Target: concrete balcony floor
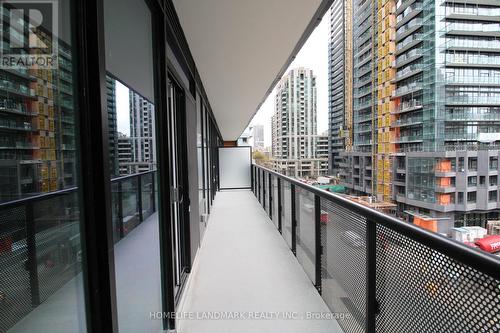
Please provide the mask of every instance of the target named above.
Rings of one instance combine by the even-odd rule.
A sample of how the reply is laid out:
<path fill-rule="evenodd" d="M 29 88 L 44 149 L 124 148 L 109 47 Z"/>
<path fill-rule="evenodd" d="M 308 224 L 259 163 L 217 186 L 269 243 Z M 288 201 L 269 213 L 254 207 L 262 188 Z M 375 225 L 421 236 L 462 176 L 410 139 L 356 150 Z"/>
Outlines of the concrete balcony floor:
<path fill-rule="evenodd" d="M 331 313 L 325 303 L 277 230 L 250 190 L 246 190 L 219 192 L 216 196 L 207 229 L 181 304 L 181 314 L 185 316 L 191 315 L 194 319 L 178 319 L 178 333 L 210 332 L 343 332 L 334 319 L 307 319 L 307 313 Z M 228 320 L 206 319 L 207 313 L 219 313 L 232 314 L 236 312 L 248 315 L 257 311 L 257 316 L 277 316 L 278 319 L 258 319 Z"/>

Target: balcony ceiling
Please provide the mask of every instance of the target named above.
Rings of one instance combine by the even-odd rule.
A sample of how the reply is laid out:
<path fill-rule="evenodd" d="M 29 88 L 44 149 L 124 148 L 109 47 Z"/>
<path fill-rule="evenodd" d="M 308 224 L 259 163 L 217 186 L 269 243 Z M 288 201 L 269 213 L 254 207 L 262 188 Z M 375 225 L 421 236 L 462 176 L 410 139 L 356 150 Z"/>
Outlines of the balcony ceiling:
<path fill-rule="evenodd" d="M 276 82 L 312 31 L 328 8 L 330 0 L 174 0 L 174 4 L 220 129 L 224 140 L 236 140 L 243 131 Z"/>

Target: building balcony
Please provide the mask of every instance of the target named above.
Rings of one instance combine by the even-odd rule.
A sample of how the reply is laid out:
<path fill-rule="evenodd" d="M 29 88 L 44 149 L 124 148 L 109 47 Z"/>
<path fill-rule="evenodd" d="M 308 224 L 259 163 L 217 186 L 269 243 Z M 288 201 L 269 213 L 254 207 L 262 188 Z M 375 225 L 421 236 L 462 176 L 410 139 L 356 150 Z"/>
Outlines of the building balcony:
<path fill-rule="evenodd" d="M 423 120 L 423 118 L 421 117 L 410 118 L 412 117 L 409 118 L 401 119 L 396 120 L 391 123 L 393 127 L 404 127 L 418 125 L 422 124 Z"/>
<path fill-rule="evenodd" d="M 298 177 L 322 173 L 328 158 L 286 160 L 286 152 L 315 156 L 314 152 L 301 152 L 300 142 L 285 149 L 277 146 L 291 138 L 273 140 L 273 152 L 281 153 L 284 159 L 262 160 L 247 147 L 237 147 L 238 139 L 259 106 L 279 84 L 313 87 L 312 71 L 301 68 L 286 74 L 294 80 L 278 80 L 297 54 L 298 49 L 329 8 L 331 1 L 277 1 L 275 6 L 220 1 L 136 0 L 132 3 L 87 0 L 70 7 L 61 31 L 69 40 L 60 42 L 62 49 L 58 68 L 46 75 L 37 71 L 36 91 L 54 91 L 55 98 L 36 97 L 57 123 L 49 137 L 55 140 L 55 148 L 47 149 L 45 140 L 20 136 L 1 141 L 10 147 L 1 151 L 6 158 L 14 152 L 33 156 L 29 161 L 3 161 L 0 191 L 0 332 L 76 332 L 80 333 L 193 332 L 409 332 L 498 331 L 498 312 L 492 300 L 500 299 L 500 262 L 497 258 L 385 214 L 342 195 L 331 193 L 251 163 L 252 159 Z M 110 175 L 131 170 L 130 165 L 120 165 L 123 156 L 116 133 L 118 100 L 108 104 L 119 90 L 115 80 L 129 89 L 129 105 L 135 90 L 154 106 L 155 136 L 146 149 L 156 150 L 156 170 L 111 179 Z M 355 157 L 348 157 L 350 167 L 342 168 L 342 183 L 357 191 L 376 195 L 372 135 L 353 136 Z M 416 32 L 399 52 L 407 52 L 419 40 Z M 355 122 L 366 122 L 362 130 L 371 133 L 366 123 L 375 119 L 365 114 Z M 283 97 L 278 92 L 276 116 L 281 117 Z M 15 101 L 31 104 L 28 97 L 13 93 Z M 127 26 L 134 34 L 125 33 L 116 26 Z M 446 213 L 455 207 L 444 200 Z M 306 135 L 299 125 L 295 124 L 294 130 Z M 279 133 L 281 126 L 273 126 L 273 134 Z M 404 189 L 392 184 L 395 193 Z M 366 15 L 372 15 L 365 0 Z M 44 142 L 42 150 L 32 146 Z M 253 52 L 273 48 L 273 52 Z M 282 29 L 275 29 L 278 20 Z"/>
<path fill-rule="evenodd" d="M 395 111 L 390 113 L 395 114 L 396 114 L 409 112 L 422 109 L 423 106 L 421 101 L 415 99 L 404 102 L 403 102 L 394 110 Z"/>
<path fill-rule="evenodd" d="M 403 143 L 418 142 L 422 142 L 423 140 L 423 139 L 422 135 L 408 135 L 404 136 L 401 136 L 392 142 L 395 143 Z"/>
<path fill-rule="evenodd" d="M 470 313 L 470 308 L 460 305 L 466 300 L 475 304 L 474 313 L 484 320 L 485 325 L 492 325 L 495 315 L 485 298 L 498 297 L 497 281 L 491 275 L 498 263 L 491 257 L 471 249 L 464 245 L 381 213 L 337 195 L 319 189 L 261 167 L 252 166 L 252 189 L 220 191 L 215 198 L 207 231 L 179 304 L 178 313 L 197 317 L 177 317 L 177 332 L 273 331 L 292 332 L 359 332 L 383 320 L 386 325 L 410 328 L 414 323 L 407 320 L 407 312 L 419 313 L 418 319 L 433 323 L 442 322 L 443 314 L 453 323 Z M 160 299 L 152 296 L 138 306 L 136 301 L 145 295 L 160 295 L 159 270 L 160 250 L 156 241 L 159 227 L 154 188 L 135 187 L 134 200 L 130 201 L 129 192 L 116 192 L 122 208 L 114 232 L 116 284 L 121 327 L 128 332 L 161 331 L 161 321 L 150 319 L 162 310 Z M 36 234 L 35 253 L 57 252 L 57 260 L 36 273 L 41 302 L 33 307 L 33 281 L 28 278 L 17 287 L 1 291 L 16 305 L 0 309 L 11 313 L 11 321 L 1 323 L 11 333 L 36 331 L 68 332 L 81 330 L 84 325 L 75 314 L 84 314 L 81 265 L 78 252 L 74 257 L 63 256 L 60 248 L 52 246 L 66 239 L 75 239 L 79 231 L 72 226 L 78 211 L 66 208 L 64 212 L 52 212 L 65 222 Z M 5 282 L 26 264 L 20 258 L 33 252 L 29 243 L 12 244 L 12 252 L 2 253 L 0 276 Z M 69 204 L 74 188 L 47 196 L 0 204 L 0 212 L 16 209 L 30 210 L 37 206 L 53 204 L 54 197 Z M 201 314 L 253 316 L 244 320 L 214 320 Z M 149 173 L 115 179 L 114 184 L 121 185 L 139 176 L 144 183 Z M 64 324 L 54 327 L 50 317 L 54 313 L 66 318 Z M 35 215 L 35 219 L 51 217 Z"/>
<path fill-rule="evenodd" d="M 402 86 L 398 87 L 397 89 L 393 91 L 392 97 L 394 98 L 398 98 L 406 95 L 415 93 L 420 91 L 424 88 L 421 82 L 412 82 L 412 83 Z"/>
<path fill-rule="evenodd" d="M 402 26 L 415 17 L 421 13 L 423 8 L 422 3 L 423 2 L 416 2 L 409 6 L 399 15 L 397 17 L 396 29 Z"/>

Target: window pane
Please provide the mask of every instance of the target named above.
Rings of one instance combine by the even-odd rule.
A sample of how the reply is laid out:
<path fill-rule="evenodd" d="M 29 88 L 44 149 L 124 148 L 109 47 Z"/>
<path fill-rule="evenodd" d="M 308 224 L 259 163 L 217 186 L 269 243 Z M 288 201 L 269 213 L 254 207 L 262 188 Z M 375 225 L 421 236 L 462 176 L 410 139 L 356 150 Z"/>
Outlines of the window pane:
<path fill-rule="evenodd" d="M 76 69 L 76 56 L 72 46 L 70 6 L 72 2 L 67 0 L 42 4 L 2 2 L 2 18 L 16 16 L 15 12 L 6 8 L 9 4 L 25 13 L 35 9 L 40 12 L 45 24 L 24 35 L 12 25 L 6 30 L 10 43 L 2 43 L 2 53 L 8 53 L 16 57 L 34 56 L 39 60 L 49 57 L 56 60 L 52 63 L 36 61 L 41 66 L 1 66 L 0 71 L 0 306 L 0 332 L 86 332 L 84 296 L 82 277 L 82 256 L 80 228 L 78 143 L 77 137 L 78 115 L 75 93 L 78 80 Z M 17 44 L 12 42 L 29 39 L 42 43 L 41 49 L 32 49 L 26 44 Z M 18 16 L 18 22 L 28 25 L 28 14 Z M 16 205 L 11 202 L 18 198 Z"/>
<path fill-rule="evenodd" d="M 156 168 L 156 144 L 153 76 L 153 66 L 152 15 L 145 1 L 141 0 L 104 0 L 104 21 L 106 50 L 108 133 L 109 142 L 113 217 L 116 295 L 117 299 L 118 327 L 120 332 L 162 332 L 162 320 L 150 320 L 149 313 L 162 311 L 161 300 L 161 283 L 159 239 L 159 228 L 156 198 L 157 181 Z M 141 69 L 141 73 L 134 72 Z"/>

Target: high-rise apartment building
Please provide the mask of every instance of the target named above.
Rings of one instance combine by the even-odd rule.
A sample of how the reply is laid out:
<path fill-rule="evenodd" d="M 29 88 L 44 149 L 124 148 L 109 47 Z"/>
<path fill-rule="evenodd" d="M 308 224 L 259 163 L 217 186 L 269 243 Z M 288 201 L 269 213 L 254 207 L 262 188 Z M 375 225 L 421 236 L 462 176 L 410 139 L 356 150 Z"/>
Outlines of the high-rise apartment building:
<path fill-rule="evenodd" d="M 328 131 L 317 136 L 316 147 L 316 157 L 319 158 L 323 158 L 328 159 L 329 155 L 329 139 Z M 327 160 L 323 162 L 326 166 L 326 162 L 330 162 Z"/>
<path fill-rule="evenodd" d="M 340 166 L 341 160 L 340 153 L 350 147 L 352 147 L 352 97 L 352 1 L 348 0 L 334 1 L 330 11 L 329 60 L 328 84 L 329 94 L 329 131 L 330 135 L 329 144 L 329 173 L 336 174 L 340 171 Z"/>
<path fill-rule="evenodd" d="M 108 125 L 109 154 L 110 158 L 110 168 L 111 176 L 119 176 L 118 153 L 118 140 L 117 121 L 116 98 L 116 81 L 111 77 L 107 75 L 106 78 L 106 99 L 107 103 Z"/>
<path fill-rule="evenodd" d="M 254 148 L 259 149 L 264 149 L 264 144 L 265 146 L 264 139 L 264 126 L 262 125 L 256 125 L 252 127 L 253 134 L 253 138 L 254 142 L 253 141 Z"/>
<path fill-rule="evenodd" d="M 74 186 L 76 181 L 75 168 L 75 148 L 74 101 L 71 54 L 70 48 L 63 40 L 57 42 L 58 66 L 54 69 L 0 69 L 0 201 L 7 201 L 27 196 Z M 48 44 L 52 43 L 52 37 L 42 30 L 36 32 L 41 41 Z"/>
<path fill-rule="evenodd" d="M 118 132 L 118 152 L 119 174 L 123 175 L 133 174 L 132 151 L 132 145 L 131 138 L 125 134 Z"/>
<path fill-rule="evenodd" d="M 352 148 L 340 154 L 342 160 L 341 164 L 342 168 L 340 174 L 342 182 L 355 193 L 364 193 L 374 195 L 376 191 L 376 182 L 373 173 L 373 161 L 375 157 L 376 149 L 377 114 L 377 47 L 378 43 L 377 32 L 377 7 L 378 3 L 374 1 L 354 0 L 352 10 L 353 61 L 352 74 L 353 78 L 352 89 L 353 102 L 352 111 Z"/>
<path fill-rule="evenodd" d="M 399 129 L 396 133 L 395 140 L 397 153 L 395 157 L 395 198 L 401 209 L 418 218 L 423 214 L 433 230 L 448 232 L 451 226 L 474 225 L 484 226 L 487 218 L 497 218 L 500 205 L 498 193 L 498 166 L 500 133 L 500 2 L 468 2 L 400 1 L 397 5 L 396 61 L 395 122 Z"/>
<path fill-rule="evenodd" d="M 500 206 L 497 181 L 500 134 L 500 25 L 499 21 L 500 7 L 499 3 L 432 1 L 381 1 L 369 3 L 354 0 L 354 63 L 353 68 L 354 86 L 353 152 L 343 152 L 343 184 L 356 193 L 370 194 L 383 201 L 392 200 L 398 204 L 398 212 L 410 221 L 419 221 L 429 229 L 448 234 L 453 226 L 470 225 L 484 225 L 488 218 L 497 218 Z"/>
<path fill-rule="evenodd" d="M 376 161 L 376 177 L 372 171 L 372 178 L 375 177 L 376 181 L 374 189 L 374 193 L 379 201 L 391 201 L 393 197 L 392 194 L 392 156 L 395 151 L 395 147 L 394 138 L 399 128 L 393 126 L 392 120 L 394 117 L 391 112 L 395 107 L 395 102 L 392 98 L 396 87 L 396 70 L 395 66 L 396 36 L 396 0 L 384 0 L 378 2 L 377 11 L 377 27 L 376 31 L 377 45 L 376 53 L 377 61 L 374 70 L 376 69 L 377 87 L 375 90 L 377 105 L 375 109 L 376 129 L 374 133 L 374 154 L 373 161 Z"/>
<path fill-rule="evenodd" d="M 318 158 L 316 150 L 318 141 L 317 130 L 316 87 L 316 80 L 312 70 L 304 68 L 291 69 L 281 80 L 276 87 L 275 106 L 275 112 L 272 118 L 272 145 L 273 167 L 279 172 L 296 177 L 316 176 L 327 172 L 327 158 Z"/>
<path fill-rule="evenodd" d="M 252 125 L 248 126 L 238 139 L 237 142 L 238 146 L 252 146 L 255 150 L 264 151 L 265 144 L 264 137 L 264 125 Z"/>
<path fill-rule="evenodd" d="M 153 104 L 139 94 L 130 89 L 129 93 L 130 113 L 130 137 L 132 153 L 132 161 L 134 165 L 132 172 L 142 172 L 155 170 L 156 157 L 156 149 L 154 137 L 154 128 L 155 124 L 154 119 L 154 108 Z"/>

